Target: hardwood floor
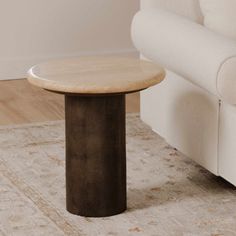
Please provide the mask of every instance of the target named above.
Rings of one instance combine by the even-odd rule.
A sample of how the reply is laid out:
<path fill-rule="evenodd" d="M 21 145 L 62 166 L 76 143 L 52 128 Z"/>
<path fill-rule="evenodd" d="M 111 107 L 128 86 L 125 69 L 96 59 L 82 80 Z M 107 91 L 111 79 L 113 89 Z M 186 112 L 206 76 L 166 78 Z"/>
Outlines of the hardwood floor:
<path fill-rule="evenodd" d="M 64 96 L 48 92 L 41 89 L 33 86 L 28 83 L 26 79 L 19 80 L 0 81 L 0 125 L 21 124 L 25 123 L 40 122 L 64 119 Z M 139 112 L 139 106 L 140 102 L 139 93 L 127 95 L 126 104 L 127 104 L 126 108 L 127 112 Z"/>

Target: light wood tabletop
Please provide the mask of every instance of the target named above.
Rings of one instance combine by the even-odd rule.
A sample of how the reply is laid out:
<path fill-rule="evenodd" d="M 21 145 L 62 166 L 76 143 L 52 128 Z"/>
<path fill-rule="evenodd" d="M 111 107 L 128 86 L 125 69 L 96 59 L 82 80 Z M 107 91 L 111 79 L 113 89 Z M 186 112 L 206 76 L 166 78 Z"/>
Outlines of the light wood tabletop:
<path fill-rule="evenodd" d="M 87 94 L 127 93 L 135 91 L 139 91 L 147 88 L 161 82 L 165 76 L 165 72 L 163 68 L 150 62 L 128 57 L 84 57 L 79 58 L 53 61 L 40 64 L 30 69 L 28 73 L 28 78 L 29 82 L 39 87 L 56 92 L 66 93 Z"/>

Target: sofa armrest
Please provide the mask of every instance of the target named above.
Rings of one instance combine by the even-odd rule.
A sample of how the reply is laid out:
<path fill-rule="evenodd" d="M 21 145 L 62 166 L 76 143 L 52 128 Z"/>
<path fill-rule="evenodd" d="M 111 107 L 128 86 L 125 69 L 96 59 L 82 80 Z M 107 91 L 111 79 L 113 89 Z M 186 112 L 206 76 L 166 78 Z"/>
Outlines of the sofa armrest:
<path fill-rule="evenodd" d="M 160 63 L 168 69 L 184 77 L 193 83 L 201 87 L 218 96 L 222 99 L 231 104 L 236 104 L 236 42 L 209 30 L 203 26 L 173 13 L 159 9 L 146 9 L 137 13 L 133 20 L 132 27 L 132 37 L 134 44 L 139 51 L 147 58 Z"/>
<path fill-rule="evenodd" d="M 142 10 L 145 9 L 156 8 L 160 9 L 164 9 L 172 12 L 186 17 L 193 21 L 200 23 L 204 22 L 203 21 L 203 16 L 200 7 L 199 0 L 140 0 L 140 6 Z"/>

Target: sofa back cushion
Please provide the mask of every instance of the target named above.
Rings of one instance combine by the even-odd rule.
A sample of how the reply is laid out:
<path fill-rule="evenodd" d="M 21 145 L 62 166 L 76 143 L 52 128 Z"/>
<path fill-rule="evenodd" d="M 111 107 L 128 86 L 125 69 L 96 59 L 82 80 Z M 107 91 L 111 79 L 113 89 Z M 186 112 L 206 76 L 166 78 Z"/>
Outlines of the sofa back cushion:
<path fill-rule="evenodd" d="M 200 4 L 204 18 L 204 25 L 208 28 L 214 31 L 236 40 L 236 0 L 200 0 Z"/>
<path fill-rule="evenodd" d="M 199 23 L 201 23 L 203 22 L 203 18 L 200 7 L 199 2 L 199 0 L 141 0 L 141 9 L 150 8 L 162 8 L 187 17 L 190 19 Z"/>

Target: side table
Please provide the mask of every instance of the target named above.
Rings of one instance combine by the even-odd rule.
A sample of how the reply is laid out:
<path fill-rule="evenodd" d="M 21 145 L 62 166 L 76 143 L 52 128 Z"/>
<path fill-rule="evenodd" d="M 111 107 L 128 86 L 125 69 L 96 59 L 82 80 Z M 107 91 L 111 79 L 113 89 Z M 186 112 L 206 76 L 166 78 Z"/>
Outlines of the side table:
<path fill-rule="evenodd" d="M 66 140 L 66 192 L 67 210 L 73 214 L 89 217 L 101 217 L 114 215 L 125 211 L 127 207 L 126 192 L 126 150 L 125 117 L 125 94 L 130 93 L 137 92 L 159 83 L 165 78 L 165 72 L 163 68 L 150 62 L 140 60 L 131 58 L 107 57 L 83 57 L 74 59 L 60 60 L 44 63 L 35 66 L 28 71 L 28 81 L 34 85 L 53 92 L 64 94 L 65 98 Z"/>

